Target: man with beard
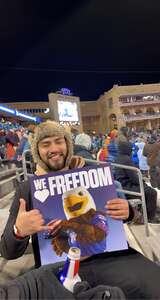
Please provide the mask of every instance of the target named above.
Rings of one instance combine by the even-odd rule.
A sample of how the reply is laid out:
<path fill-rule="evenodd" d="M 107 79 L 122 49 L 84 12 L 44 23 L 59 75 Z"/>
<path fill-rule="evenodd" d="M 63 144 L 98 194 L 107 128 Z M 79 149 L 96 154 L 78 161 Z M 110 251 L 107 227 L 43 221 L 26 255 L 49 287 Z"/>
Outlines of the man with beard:
<path fill-rule="evenodd" d="M 79 273 L 82 280 L 86 280 L 93 287 L 100 285 L 104 285 L 117 286 L 121 288 L 125 294 L 127 299 L 159 299 L 160 291 L 159 279 L 160 275 L 160 268 L 155 264 L 130 247 L 129 249 L 119 251 L 102 253 L 93 255 L 81 261 Z M 61 220 L 53 220 L 48 224 L 44 224 L 44 220 L 42 215 L 37 209 L 33 209 L 29 185 L 27 181 L 18 186 L 16 196 L 11 207 L 9 218 L 0 242 L 0 253 L 7 259 L 14 259 L 23 255 L 28 244 L 30 236 L 32 237 L 36 266 L 39 266 L 39 253 L 37 237 L 38 232 L 47 230 L 56 232 L 61 226 Z M 85 160 L 81 157 L 73 156 L 73 146 L 70 132 L 64 127 L 53 121 L 47 121 L 37 126 L 32 143 L 32 153 L 34 161 L 36 164 L 36 175 L 43 175 L 52 172 L 77 168 L 82 168 L 85 164 Z M 105 207 L 107 215 L 114 219 L 128 221 L 134 219 L 134 212 L 125 199 L 116 198 L 107 202 Z M 54 289 L 54 281 L 53 286 Z"/>

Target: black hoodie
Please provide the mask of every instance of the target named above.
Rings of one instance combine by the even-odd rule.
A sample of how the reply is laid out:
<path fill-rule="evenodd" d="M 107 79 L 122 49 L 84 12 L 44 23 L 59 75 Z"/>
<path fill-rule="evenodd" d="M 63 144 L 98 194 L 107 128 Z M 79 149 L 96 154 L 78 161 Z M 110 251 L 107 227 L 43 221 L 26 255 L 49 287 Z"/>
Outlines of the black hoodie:
<path fill-rule="evenodd" d="M 115 171 L 115 176 L 118 181 L 120 181 L 123 187 L 124 188 L 132 190 L 132 185 L 138 185 L 139 187 L 139 181 L 138 176 L 135 171 L 127 169 L 120 168 L 116 168 Z M 118 154 L 117 158 L 115 162 L 126 166 L 131 166 L 135 167 L 135 166 L 132 161 L 131 155 L 132 151 L 132 147 L 130 143 L 128 142 L 121 142 L 120 144 L 119 142 Z"/>

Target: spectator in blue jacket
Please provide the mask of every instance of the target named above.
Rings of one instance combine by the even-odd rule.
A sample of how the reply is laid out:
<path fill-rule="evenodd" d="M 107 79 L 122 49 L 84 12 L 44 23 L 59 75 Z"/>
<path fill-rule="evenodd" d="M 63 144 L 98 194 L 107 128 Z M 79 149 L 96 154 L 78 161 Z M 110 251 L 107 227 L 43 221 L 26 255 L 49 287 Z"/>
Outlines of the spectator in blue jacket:
<path fill-rule="evenodd" d="M 108 151 L 107 161 L 110 162 L 115 162 L 116 159 L 118 155 L 118 145 L 116 141 L 116 139 L 117 135 L 113 132 L 112 131 L 109 135 L 110 139 L 110 142 L 107 147 Z"/>

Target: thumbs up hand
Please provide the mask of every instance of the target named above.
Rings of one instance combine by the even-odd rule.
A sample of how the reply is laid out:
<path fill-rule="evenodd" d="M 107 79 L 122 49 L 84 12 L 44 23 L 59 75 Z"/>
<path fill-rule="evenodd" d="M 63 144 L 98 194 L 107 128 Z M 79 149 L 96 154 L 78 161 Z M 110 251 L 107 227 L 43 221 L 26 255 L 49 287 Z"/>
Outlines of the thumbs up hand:
<path fill-rule="evenodd" d="M 17 217 L 16 222 L 15 224 L 18 231 L 18 236 L 20 237 L 24 237 L 40 232 L 40 231 L 49 230 L 49 226 L 46 225 L 45 227 L 44 223 L 45 223 L 44 219 L 42 215 L 38 209 L 33 209 L 29 211 L 26 210 L 26 203 L 24 199 L 20 199 L 20 204 Z"/>

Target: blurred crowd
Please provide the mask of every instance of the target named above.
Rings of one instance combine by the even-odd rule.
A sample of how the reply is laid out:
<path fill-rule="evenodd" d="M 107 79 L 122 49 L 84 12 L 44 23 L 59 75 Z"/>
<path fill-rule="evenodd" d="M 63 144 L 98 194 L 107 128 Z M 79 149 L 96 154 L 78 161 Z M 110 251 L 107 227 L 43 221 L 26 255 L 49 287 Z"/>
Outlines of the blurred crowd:
<path fill-rule="evenodd" d="M 84 132 L 77 135 L 73 134 L 74 146 L 74 150 L 75 154 L 85 157 L 87 159 L 93 159 L 102 161 L 113 162 L 117 161 L 118 156 L 122 150 L 119 146 L 122 142 L 125 143 L 123 152 L 127 151 L 127 143 L 129 143 L 131 147 L 131 151 L 130 155 L 133 165 L 139 168 L 145 177 L 150 177 L 152 186 L 160 188 L 160 182 L 157 182 L 160 165 L 160 130 L 150 130 L 143 132 L 137 132 L 132 130 L 127 127 L 122 127 L 119 131 L 116 129 L 109 131 L 105 134 L 96 135 L 95 133 L 89 135 Z M 32 124 L 25 127 L 18 123 L 6 121 L 3 118 L 0 122 L 0 159 L 15 160 L 21 161 L 24 151 L 30 149 L 30 142 L 36 125 Z"/>
<path fill-rule="evenodd" d="M 0 123 L 0 160 L 8 160 L 21 161 L 22 159 L 22 155 L 24 151 L 30 149 L 30 137 L 33 133 L 34 131 L 35 125 L 30 125 L 27 127 L 25 127 L 16 122 L 12 122 L 6 121 L 2 119 Z"/>
<path fill-rule="evenodd" d="M 140 169 L 144 180 L 143 181 L 147 212 L 149 221 L 153 223 L 160 221 L 157 215 L 157 192 L 155 188 L 160 189 L 160 134 L 158 130 L 142 132 L 131 131 L 128 127 L 122 127 L 119 131 L 115 129 L 112 130 L 105 135 L 93 136 L 91 137 L 83 132 L 75 137 L 75 154 L 80 155 L 88 159 L 95 159 L 101 161 L 120 164 L 126 166 L 136 167 Z M 117 187 L 125 190 L 137 193 L 140 192 L 140 185 L 138 175 L 133 169 L 116 168 L 116 166 L 112 167 L 113 174 L 116 184 L 121 185 Z M 130 200 L 138 197 L 128 194 L 124 194 L 122 197 Z"/>
<path fill-rule="evenodd" d="M 151 185 L 150 187 L 144 179 L 144 189 L 149 220 L 153 221 L 155 218 L 157 202 L 157 193 L 154 188 L 160 189 L 160 134 L 159 130 L 148 131 L 142 132 L 138 132 L 131 130 L 127 127 L 121 127 L 120 130 L 114 129 L 104 134 L 95 135 L 97 134 L 88 135 L 84 132 L 77 134 L 78 135 L 73 134 L 74 148 L 74 154 L 84 157 L 86 159 L 96 160 L 113 163 L 116 163 L 128 166 L 134 166 L 140 169 L 145 180 L 147 177 Z M 17 123 L 12 123 L 4 120 L 0 122 L 0 160 L 12 160 L 17 163 L 21 163 L 24 152 L 30 149 L 31 141 L 36 125 L 31 125 L 24 127 Z M 116 184 L 126 190 L 136 192 L 140 191 L 138 175 L 133 171 L 126 169 L 120 169 L 112 167 L 114 177 Z M 127 195 L 122 196 L 127 199 L 133 198 L 133 196 Z"/>

